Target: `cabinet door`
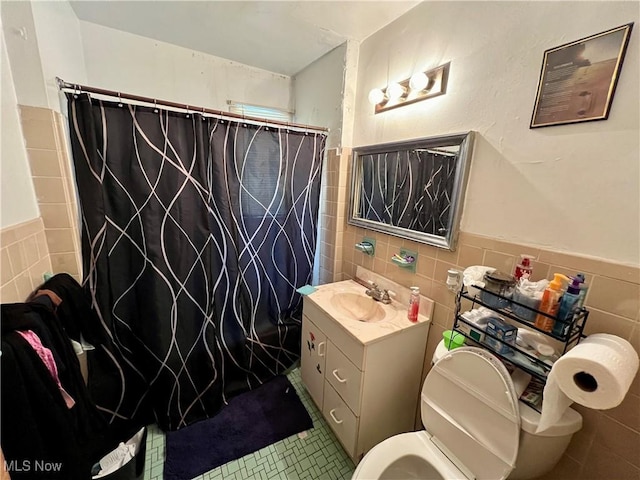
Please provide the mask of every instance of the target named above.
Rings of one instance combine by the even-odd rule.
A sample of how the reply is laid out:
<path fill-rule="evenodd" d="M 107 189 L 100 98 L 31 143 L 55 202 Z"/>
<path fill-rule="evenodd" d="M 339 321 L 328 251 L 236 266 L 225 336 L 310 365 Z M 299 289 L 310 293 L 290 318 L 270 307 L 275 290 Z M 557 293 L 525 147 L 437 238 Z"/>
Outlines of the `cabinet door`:
<path fill-rule="evenodd" d="M 327 339 L 323 332 L 315 326 L 311 320 L 307 317 L 303 315 L 301 347 L 301 373 L 302 381 L 317 406 L 321 409 L 323 404 L 324 378 L 327 344 Z"/>

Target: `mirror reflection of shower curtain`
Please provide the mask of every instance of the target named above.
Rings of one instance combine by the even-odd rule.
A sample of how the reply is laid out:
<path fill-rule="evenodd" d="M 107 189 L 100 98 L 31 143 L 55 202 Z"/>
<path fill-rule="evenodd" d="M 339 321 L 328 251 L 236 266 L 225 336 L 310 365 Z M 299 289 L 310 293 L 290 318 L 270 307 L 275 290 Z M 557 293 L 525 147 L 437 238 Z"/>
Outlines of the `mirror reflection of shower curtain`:
<path fill-rule="evenodd" d="M 361 218 L 385 223 L 391 225 L 440 236 L 446 236 L 453 189 L 457 156 L 438 153 L 431 150 L 405 150 L 380 154 L 362 155 L 361 195 L 359 201 L 359 210 Z"/>
<path fill-rule="evenodd" d="M 84 282 L 110 341 L 96 347 L 90 388 L 94 399 L 110 419 L 145 418 L 156 422 L 164 429 L 173 430 L 215 414 L 226 399 L 256 386 L 291 367 L 299 356 L 302 298 L 294 290 L 310 282 L 315 248 L 321 169 L 326 135 L 318 133 L 303 133 L 157 109 L 96 100 L 88 97 L 68 95 L 70 135 L 82 215 L 82 243 Z"/>

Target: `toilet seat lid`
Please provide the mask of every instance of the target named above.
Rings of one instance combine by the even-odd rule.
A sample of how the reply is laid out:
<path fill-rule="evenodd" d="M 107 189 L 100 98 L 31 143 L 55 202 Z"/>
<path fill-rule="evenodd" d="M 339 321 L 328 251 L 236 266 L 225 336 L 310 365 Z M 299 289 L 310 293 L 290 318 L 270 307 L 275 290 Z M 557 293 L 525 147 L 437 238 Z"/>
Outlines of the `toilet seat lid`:
<path fill-rule="evenodd" d="M 520 422 L 518 399 L 510 375 L 498 358 L 481 348 L 464 347 L 453 350 L 440 359 L 432 368 L 424 382 L 422 393 L 422 418 L 425 428 L 432 436 L 433 442 L 470 478 L 494 480 L 506 478 L 515 466 L 519 446 Z"/>

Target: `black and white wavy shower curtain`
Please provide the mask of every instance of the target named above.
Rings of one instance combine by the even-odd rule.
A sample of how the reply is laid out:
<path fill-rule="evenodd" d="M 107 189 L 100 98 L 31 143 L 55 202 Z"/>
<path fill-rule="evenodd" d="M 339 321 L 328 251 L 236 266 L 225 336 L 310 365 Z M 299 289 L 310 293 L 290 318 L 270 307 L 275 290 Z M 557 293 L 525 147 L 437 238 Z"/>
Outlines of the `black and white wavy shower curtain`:
<path fill-rule="evenodd" d="M 162 429 L 173 430 L 215 414 L 227 398 L 256 386 L 289 368 L 299 357 L 302 298 L 294 290 L 310 282 L 315 248 L 321 169 L 326 136 L 236 122 L 145 107 L 96 100 L 84 95 L 68 95 L 70 135 L 82 215 L 82 245 L 84 282 L 110 341 L 96 348 L 96 372 L 90 386 L 97 404 L 114 420 L 153 415 Z"/>
<path fill-rule="evenodd" d="M 359 208 L 362 218 L 421 232 L 441 236 L 447 233 L 457 161 L 457 156 L 428 150 L 415 150 L 411 149 L 380 154 L 369 154 L 360 156 L 362 163 L 362 171 L 359 202 Z"/>

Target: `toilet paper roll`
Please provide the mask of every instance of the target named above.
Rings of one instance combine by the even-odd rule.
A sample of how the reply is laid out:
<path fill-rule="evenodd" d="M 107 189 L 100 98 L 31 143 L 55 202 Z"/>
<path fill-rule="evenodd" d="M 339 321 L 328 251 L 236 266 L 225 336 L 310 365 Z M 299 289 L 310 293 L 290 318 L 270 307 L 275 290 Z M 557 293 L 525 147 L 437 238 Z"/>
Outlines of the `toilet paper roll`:
<path fill-rule="evenodd" d="M 542 432 L 557 422 L 562 416 L 567 408 L 574 402 L 589 408 L 601 410 L 614 408 L 622 402 L 638 370 L 639 364 L 638 354 L 626 340 L 610 334 L 595 334 L 588 337 L 555 362 L 548 376 L 544 391 L 541 418 L 536 432 Z"/>

